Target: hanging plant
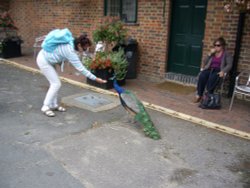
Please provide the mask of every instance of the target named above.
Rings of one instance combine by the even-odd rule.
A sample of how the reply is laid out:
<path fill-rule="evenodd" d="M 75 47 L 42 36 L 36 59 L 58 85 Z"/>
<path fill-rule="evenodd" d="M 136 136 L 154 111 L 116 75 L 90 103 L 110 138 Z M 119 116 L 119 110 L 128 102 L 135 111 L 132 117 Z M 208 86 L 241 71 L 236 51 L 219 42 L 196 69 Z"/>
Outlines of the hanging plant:
<path fill-rule="evenodd" d="M 239 12 L 244 13 L 244 12 L 246 13 L 250 13 L 250 0 L 229 0 L 231 1 L 227 1 L 227 2 L 224 6 L 225 11 L 227 12 L 231 12 L 235 9 L 239 10 Z"/>

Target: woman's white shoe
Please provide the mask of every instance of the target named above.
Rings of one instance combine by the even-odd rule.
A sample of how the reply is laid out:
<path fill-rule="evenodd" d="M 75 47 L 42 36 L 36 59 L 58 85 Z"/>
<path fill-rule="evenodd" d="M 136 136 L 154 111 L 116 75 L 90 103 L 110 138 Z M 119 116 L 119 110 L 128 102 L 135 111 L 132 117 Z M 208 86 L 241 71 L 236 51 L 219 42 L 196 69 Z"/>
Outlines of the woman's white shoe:
<path fill-rule="evenodd" d="M 55 114 L 51 109 L 47 109 L 49 110 L 42 111 L 46 116 L 50 117 L 54 117 L 55 115 Z"/>
<path fill-rule="evenodd" d="M 59 107 L 51 108 L 53 111 L 66 112 L 66 108 L 65 108 L 61 106 L 57 106 Z"/>

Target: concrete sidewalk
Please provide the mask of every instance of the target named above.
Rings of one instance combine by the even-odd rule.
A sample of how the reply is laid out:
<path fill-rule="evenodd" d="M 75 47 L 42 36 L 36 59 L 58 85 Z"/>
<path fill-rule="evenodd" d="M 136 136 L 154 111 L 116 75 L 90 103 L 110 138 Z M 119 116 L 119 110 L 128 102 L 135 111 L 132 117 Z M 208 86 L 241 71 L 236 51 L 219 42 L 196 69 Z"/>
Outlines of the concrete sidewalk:
<path fill-rule="evenodd" d="M 161 112 L 172 116 L 196 123 L 203 126 L 238 136 L 243 138 L 250 139 L 250 102 L 246 101 L 238 100 L 235 101 L 231 112 L 228 111 L 230 99 L 226 98 L 222 98 L 222 109 L 218 110 L 204 110 L 199 108 L 197 104 L 192 103 L 194 93 L 190 92 L 186 94 L 175 93 L 161 88 L 159 84 L 145 81 L 141 79 L 134 79 L 132 80 L 126 80 L 126 85 L 123 87 L 132 91 L 142 100 L 147 107 Z M 58 73 L 68 82 L 70 82 L 79 86 L 100 92 L 109 93 L 107 94 L 114 95 L 114 90 L 109 90 L 104 91 L 100 89 L 91 87 L 91 86 L 84 84 L 86 81 L 85 77 L 78 74 L 76 70 L 72 67 L 66 63 L 65 69 L 63 73 L 59 70 Z M 31 71 L 37 71 L 37 66 L 35 61 L 31 53 L 27 53 L 20 57 L 6 60 L 10 63 L 15 66 L 16 64 L 22 68 L 26 69 L 33 68 Z"/>
<path fill-rule="evenodd" d="M 249 187 L 250 183 L 249 165 L 250 155 L 249 140 L 243 139 L 200 126 L 196 124 L 178 119 L 157 111 L 148 109 L 150 115 L 162 138 L 156 141 L 144 136 L 141 127 L 133 122 L 120 105 L 103 111 L 93 112 L 87 109 L 68 107 L 68 111 L 64 113 L 56 112 L 56 117 L 50 118 L 40 112 L 41 105 L 48 86 L 47 80 L 43 76 L 13 66 L 0 61 L 0 152 L 0 187 L 7 188 L 42 188 L 46 187 L 59 188 L 193 188 L 205 188 L 218 187 L 222 188 Z M 82 87 L 75 86 L 64 82 L 59 94 L 60 98 L 74 95 L 74 94 L 94 92 Z M 98 89 L 99 94 L 105 97 L 110 94 Z M 115 101 L 118 97 L 113 96 Z"/>

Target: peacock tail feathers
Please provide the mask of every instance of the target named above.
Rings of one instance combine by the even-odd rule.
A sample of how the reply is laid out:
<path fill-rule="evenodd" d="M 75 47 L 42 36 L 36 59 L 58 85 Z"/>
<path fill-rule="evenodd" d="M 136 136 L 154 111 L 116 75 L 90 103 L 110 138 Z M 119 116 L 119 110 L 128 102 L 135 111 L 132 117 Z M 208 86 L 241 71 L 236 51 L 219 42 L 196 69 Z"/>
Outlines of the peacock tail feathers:
<path fill-rule="evenodd" d="M 139 122 L 143 127 L 143 132 L 144 130 L 145 135 L 155 140 L 156 140 L 160 139 L 160 135 L 159 133 L 152 122 L 150 117 L 141 101 L 137 99 L 137 98 L 133 93 L 128 90 L 126 90 L 121 87 L 117 84 L 116 80 L 114 80 L 114 87 L 115 89 L 118 93 L 123 107 L 129 112 L 134 115 L 135 115 L 135 120 Z"/>
<path fill-rule="evenodd" d="M 159 133 L 157 129 L 155 127 L 149 115 L 143 105 L 139 100 L 136 101 L 138 101 L 137 105 L 139 106 L 140 112 L 136 114 L 135 119 L 136 121 L 140 122 L 143 126 L 144 127 L 143 130 L 146 136 L 148 136 L 153 139 L 156 140 L 160 139 L 161 138 Z"/>
<path fill-rule="evenodd" d="M 140 109 L 138 107 L 137 102 L 138 104 L 138 99 L 136 99 L 135 95 L 129 91 L 127 90 L 125 90 L 123 94 L 122 92 L 120 96 L 122 99 L 130 109 L 132 109 L 135 113 L 139 113 Z"/>

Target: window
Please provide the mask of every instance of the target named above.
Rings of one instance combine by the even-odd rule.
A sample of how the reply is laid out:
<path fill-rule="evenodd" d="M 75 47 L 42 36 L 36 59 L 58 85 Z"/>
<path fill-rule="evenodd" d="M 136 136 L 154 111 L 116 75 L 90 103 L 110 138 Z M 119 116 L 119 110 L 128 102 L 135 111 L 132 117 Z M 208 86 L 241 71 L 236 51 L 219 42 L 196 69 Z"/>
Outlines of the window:
<path fill-rule="evenodd" d="M 105 16 L 117 16 L 121 18 L 121 20 L 125 22 L 126 23 L 136 23 L 137 21 L 137 0 L 105 0 Z"/>

